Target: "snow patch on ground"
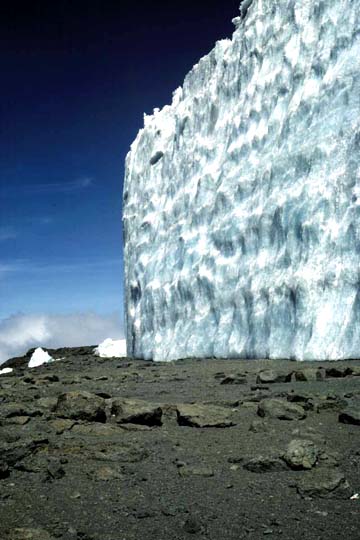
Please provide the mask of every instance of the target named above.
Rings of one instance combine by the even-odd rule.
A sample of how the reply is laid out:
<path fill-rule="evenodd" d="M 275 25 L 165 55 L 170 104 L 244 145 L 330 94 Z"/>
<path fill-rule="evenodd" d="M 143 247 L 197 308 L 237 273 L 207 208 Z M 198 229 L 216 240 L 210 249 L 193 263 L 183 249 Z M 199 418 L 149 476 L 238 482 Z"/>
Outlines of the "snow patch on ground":
<path fill-rule="evenodd" d="M 5 374 L 11 373 L 14 370 L 11 368 L 4 368 L 0 370 L 0 375 Z"/>
<path fill-rule="evenodd" d="M 127 353 L 126 344 L 126 339 L 120 340 L 114 340 L 110 338 L 107 338 L 94 349 L 94 353 L 98 356 L 103 358 L 122 357 L 126 357 Z"/>
<path fill-rule="evenodd" d="M 34 351 L 28 364 L 28 367 L 31 368 L 38 367 L 46 363 L 53 362 L 54 358 L 51 357 L 48 352 L 45 351 L 40 347 Z"/>

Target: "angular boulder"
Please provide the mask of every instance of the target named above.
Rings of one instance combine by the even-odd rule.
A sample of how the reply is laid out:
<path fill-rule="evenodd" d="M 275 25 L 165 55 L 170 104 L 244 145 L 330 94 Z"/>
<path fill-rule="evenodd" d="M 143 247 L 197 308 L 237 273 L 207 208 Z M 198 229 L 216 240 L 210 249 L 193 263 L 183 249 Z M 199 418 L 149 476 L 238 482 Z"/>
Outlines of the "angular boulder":
<path fill-rule="evenodd" d="M 68 392 L 61 394 L 58 398 L 55 412 L 57 416 L 74 420 L 93 422 L 106 422 L 105 404 L 105 400 L 94 394 L 83 391 L 74 391 L 72 392 Z"/>
<path fill-rule="evenodd" d="M 282 373 L 271 369 L 267 369 L 259 372 L 256 379 L 256 384 L 264 384 L 279 383 L 290 382 L 292 374 L 292 372 L 286 373 Z"/>
<path fill-rule="evenodd" d="M 360 408 L 350 407 L 346 409 L 339 414 L 339 422 L 346 424 L 350 424 L 360 426 Z"/>
<path fill-rule="evenodd" d="M 304 368 L 304 369 L 296 371 L 295 374 L 295 380 L 298 381 L 306 382 L 313 381 L 320 381 L 325 379 L 325 370 L 324 370 L 320 368 Z"/>
<path fill-rule="evenodd" d="M 292 403 L 282 399 L 273 398 L 269 398 L 263 400 L 259 403 L 257 412 L 259 416 L 264 417 L 276 418 L 282 420 L 286 420 L 291 421 L 296 420 L 300 420 L 304 419 L 307 415 L 303 407 L 294 403 Z"/>
<path fill-rule="evenodd" d="M 306 469 L 310 469 L 315 466 L 319 455 L 319 451 L 314 442 L 310 440 L 298 439 L 293 439 L 289 444 L 283 458 L 289 467 L 296 470 Z"/>
<path fill-rule="evenodd" d="M 278 472 L 286 470 L 287 468 L 284 462 L 280 458 L 279 456 L 258 456 L 248 459 L 243 463 L 243 467 L 247 470 L 256 473 Z"/>
<path fill-rule="evenodd" d="M 162 416 L 163 412 L 161 407 L 159 405 L 140 400 L 131 399 L 122 399 L 113 399 L 111 405 L 111 414 L 117 423 L 121 424 L 125 423 L 138 424 L 148 426 L 162 426 Z"/>
<path fill-rule="evenodd" d="M 213 427 L 222 428 L 234 425 L 234 423 L 230 418 L 230 412 L 226 409 L 221 407 L 201 404 L 179 404 L 176 406 L 177 416 L 177 421 L 180 426 L 187 426 L 201 428 Z"/>
<path fill-rule="evenodd" d="M 342 472 L 337 469 L 320 468 L 304 473 L 303 475 L 297 482 L 297 492 L 304 498 L 324 498 L 345 499 L 349 499 L 352 494 L 349 483 Z"/>
<path fill-rule="evenodd" d="M 43 529 L 27 528 L 15 528 L 17 529 L 12 529 L 5 534 L 5 540 L 55 540 L 55 537 L 51 536 L 47 531 Z"/>

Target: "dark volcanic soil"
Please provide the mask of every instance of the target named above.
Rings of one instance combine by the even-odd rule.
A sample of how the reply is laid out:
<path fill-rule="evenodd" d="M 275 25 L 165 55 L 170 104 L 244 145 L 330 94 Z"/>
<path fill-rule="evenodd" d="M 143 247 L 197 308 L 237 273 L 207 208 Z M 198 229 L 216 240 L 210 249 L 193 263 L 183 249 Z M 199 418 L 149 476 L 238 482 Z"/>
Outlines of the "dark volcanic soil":
<path fill-rule="evenodd" d="M 24 367 L 25 358 L 16 360 L 14 373 L 0 376 L 0 540 L 164 540 L 197 538 L 216 540 L 262 539 L 266 537 L 300 540 L 355 540 L 360 538 L 360 498 L 350 498 L 360 491 L 360 361 L 301 363 L 283 361 L 189 360 L 163 364 L 125 359 L 102 360 L 92 356 L 90 347 L 52 352 L 64 360 L 29 370 Z"/>

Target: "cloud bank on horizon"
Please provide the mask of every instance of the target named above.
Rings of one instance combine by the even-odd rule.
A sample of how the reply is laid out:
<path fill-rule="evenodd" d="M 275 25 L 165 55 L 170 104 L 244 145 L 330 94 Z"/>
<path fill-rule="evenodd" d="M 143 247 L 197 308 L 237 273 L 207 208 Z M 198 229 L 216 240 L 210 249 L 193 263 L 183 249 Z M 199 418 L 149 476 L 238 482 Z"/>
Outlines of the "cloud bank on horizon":
<path fill-rule="evenodd" d="M 0 320 L 0 365 L 10 358 L 24 354 L 29 349 L 37 346 L 56 348 L 68 346 L 97 345 L 107 338 L 120 339 L 124 336 L 123 326 L 119 314 L 100 315 L 92 312 L 59 315 L 53 314 L 16 314 L 4 319 Z"/>

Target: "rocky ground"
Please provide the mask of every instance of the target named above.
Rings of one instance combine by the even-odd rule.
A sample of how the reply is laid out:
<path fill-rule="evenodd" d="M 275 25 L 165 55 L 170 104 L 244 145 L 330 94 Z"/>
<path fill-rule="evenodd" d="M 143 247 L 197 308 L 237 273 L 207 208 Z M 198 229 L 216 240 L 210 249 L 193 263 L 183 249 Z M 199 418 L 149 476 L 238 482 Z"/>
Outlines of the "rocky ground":
<path fill-rule="evenodd" d="M 164 364 L 124 359 L 105 360 L 94 357 L 91 348 L 52 350 L 53 356 L 64 359 L 35 369 L 26 369 L 29 356 L 8 362 L 15 368 L 13 373 L 0 376 L 0 540 L 169 540 L 194 538 L 217 540 L 261 539 L 265 537 L 301 540 L 355 540 L 360 538 L 360 459 L 360 361 L 301 363 L 282 361 L 253 361 L 187 360 Z"/>

